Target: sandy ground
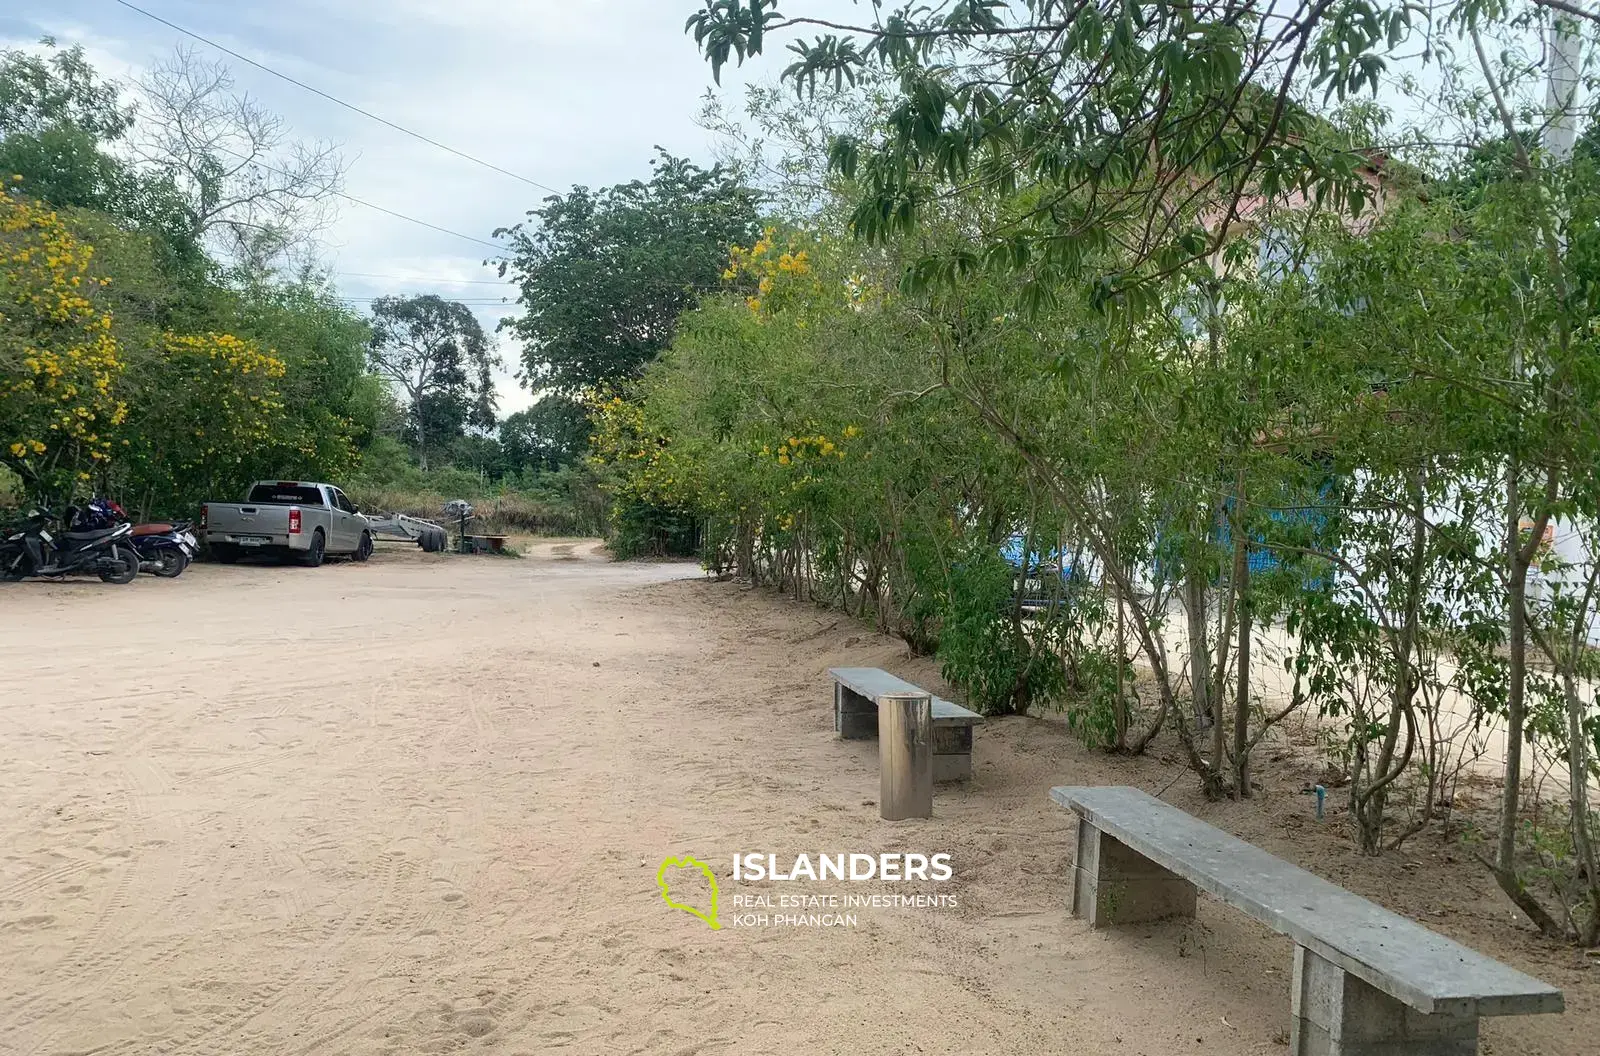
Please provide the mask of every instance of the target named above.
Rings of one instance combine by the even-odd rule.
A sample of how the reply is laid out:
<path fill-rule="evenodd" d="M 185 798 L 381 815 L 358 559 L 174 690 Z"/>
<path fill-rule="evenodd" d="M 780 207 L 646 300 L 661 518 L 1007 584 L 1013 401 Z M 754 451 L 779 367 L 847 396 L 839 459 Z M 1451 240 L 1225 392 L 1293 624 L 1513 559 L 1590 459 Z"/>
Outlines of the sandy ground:
<path fill-rule="evenodd" d="M 1170 759 L 1115 760 L 1081 750 L 1056 721 L 1009 719 L 979 730 L 975 781 L 938 794 L 934 820 L 893 824 L 878 819 L 876 747 L 832 738 L 826 667 L 843 663 L 884 666 L 940 690 L 933 666 L 833 613 L 701 579 L 689 565 L 607 563 L 591 543 L 543 543 L 521 561 L 384 551 L 370 564 L 300 568 L 199 566 L 176 582 L 25 584 L 0 589 L 0 1053 L 745 1053 L 1244 1054 L 1285 1052 L 1290 944 L 1205 899 L 1196 921 L 1094 934 L 1065 912 L 1072 818 L 1046 800 L 1052 783 L 1137 783 L 1293 860 L 1567 989 L 1567 1015 L 1487 1022 L 1486 1054 L 1594 1054 L 1600 1034 L 1600 969 L 1518 927 L 1487 877 L 1452 847 L 1421 840 L 1382 862 L 1357 857 L 1334 824 L 1317 824 L 1295 776 L 1264 767 L 1266 793 L 1250 804 L 1204 805 Z M 946 884 L 734 883 L 734 853 L 949 852 L 955 876 Z M 733 926 L 732 895 L 899 893 L 953 894 L 953 909 L 858 909 L 856 926 Z M 667 855 L 698 855 L 719 873 L 724 927 L 717 932 L 658 898 L 656 868 Z M 680 875 L 676 898 L 705 895 Z"/>

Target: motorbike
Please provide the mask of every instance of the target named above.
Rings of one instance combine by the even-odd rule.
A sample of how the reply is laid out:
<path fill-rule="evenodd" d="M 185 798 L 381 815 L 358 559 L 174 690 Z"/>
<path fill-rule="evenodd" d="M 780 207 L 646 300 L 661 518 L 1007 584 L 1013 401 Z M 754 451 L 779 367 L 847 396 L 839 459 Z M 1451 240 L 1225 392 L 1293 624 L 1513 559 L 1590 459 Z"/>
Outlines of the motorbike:
<path fill-rule="evenodd" d="M 117 522 L 108 504 L 96 500 L 83 508 L 69 507 L 65 531 L 53 531 L 56 516 L 46 508 L 35 509 L 20 526 L 12 529 L 0 543 L 0 578 L 16 580 L 31 577 L 54 577 L 79 574 L 95 574 L 104 582 L 121 585 L 131 582 L 139 572 L 140 560 L 131 543 L 131 525 Z"/>
<path fill-rule="evenodd" d="M 175 578 L 183 573 L 198 551 L 198 542 L 191 530 L 191 522 L 182 521 L 171 523 L 150 523 L 132 526 L 131 543 L 140 560 L 140 571 L 163 578 Z"/>

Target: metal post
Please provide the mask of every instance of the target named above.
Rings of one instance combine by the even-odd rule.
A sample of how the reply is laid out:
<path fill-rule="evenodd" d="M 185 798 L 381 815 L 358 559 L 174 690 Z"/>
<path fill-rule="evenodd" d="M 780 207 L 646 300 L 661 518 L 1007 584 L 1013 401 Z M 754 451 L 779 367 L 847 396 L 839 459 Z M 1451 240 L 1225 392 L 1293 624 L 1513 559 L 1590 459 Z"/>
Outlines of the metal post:
<path fill-rule="evenodd" d="M 880 816 L 891 821 L 932 817 L 933 783 L 933 750 L 931 696 L 927 694 L 901 696 L 883 696 L 878 699 L 880 754 Z"/>

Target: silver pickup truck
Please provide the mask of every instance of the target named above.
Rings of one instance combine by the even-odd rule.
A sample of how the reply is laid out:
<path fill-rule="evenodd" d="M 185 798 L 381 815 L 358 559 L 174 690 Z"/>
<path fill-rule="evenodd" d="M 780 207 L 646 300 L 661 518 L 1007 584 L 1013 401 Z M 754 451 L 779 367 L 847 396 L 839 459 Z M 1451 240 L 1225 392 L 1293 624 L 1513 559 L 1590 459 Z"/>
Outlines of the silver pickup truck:
<path fill-rule="evenodd" d="M 356 561 L 366 561 L 374 546 L 369 524 L 338 487 L 323 483 L 290 481 L 260 481 L 251 486 L 243 503 L 208 503 L 202 506 L 199 530 L 212 556 L 224 563 L 234 563 L 247 553 L 275 553 L 311 567 L 319 566 L 326 555 L 344 555 Z"/>

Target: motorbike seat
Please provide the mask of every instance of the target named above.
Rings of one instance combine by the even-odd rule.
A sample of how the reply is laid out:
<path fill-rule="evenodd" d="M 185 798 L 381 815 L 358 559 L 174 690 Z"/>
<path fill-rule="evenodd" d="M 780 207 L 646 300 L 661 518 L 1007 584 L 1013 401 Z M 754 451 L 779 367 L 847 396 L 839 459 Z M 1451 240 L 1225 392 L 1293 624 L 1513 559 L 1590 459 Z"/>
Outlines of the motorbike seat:
<path fill-rule="evenodd" d="M 64 534 L 64 538 L 75 543 L 85 543 L 108 537 L 116 533 L 119 529 L 115 527 L 105 529 L 89 531 L 69 531 Z"/>
<path fill-rule="evenodd" d="M 169 534 L 175 530 L 174 525 L 165 523 L 149 523 L 135 526 L 132 530 L 133 537 L 140 537 Z"/>

